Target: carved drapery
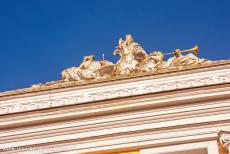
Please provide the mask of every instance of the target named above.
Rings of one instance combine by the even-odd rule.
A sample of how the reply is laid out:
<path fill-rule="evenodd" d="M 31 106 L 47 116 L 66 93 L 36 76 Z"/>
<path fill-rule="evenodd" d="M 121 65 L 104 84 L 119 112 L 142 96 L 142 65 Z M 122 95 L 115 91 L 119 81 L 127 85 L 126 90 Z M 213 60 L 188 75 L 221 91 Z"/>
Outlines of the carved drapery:
<path fill-rule="evenodd" d="M 140 44 L 136 43 L 131 35 L 126 35 L 125 40 L 120 39 L 118 45 L 113 53 L 115 55 L 119 55 L 120 58 L 116 64 L 105 60 L 101 61 L 95 61 L 93 56 L 86 56 L 79 67 L 72 67 L 65 70 L 61 73 L 63 82 L 67 81 L 75 81 L 95 79 L 102 78 L 107 78 L 122 75 L 126 75 L 138 73 L 143 72 L 155 72 L 161 69 L 180 68 L 186 66 L 210 63 L 211 61 L 193 55 L 198 53 L 198 48 L 196 45 L 194 48 L 187 50 L 183 50 L 177 49 L 173 52 L 164 54 L 159 51 L 155 51 L 149 54 L 147 54 Z M 164 56 L 169 54 L 175 55 L 164 62 Z M 186 52 L 192 52 L 185 55 L 181 54 Z"/>

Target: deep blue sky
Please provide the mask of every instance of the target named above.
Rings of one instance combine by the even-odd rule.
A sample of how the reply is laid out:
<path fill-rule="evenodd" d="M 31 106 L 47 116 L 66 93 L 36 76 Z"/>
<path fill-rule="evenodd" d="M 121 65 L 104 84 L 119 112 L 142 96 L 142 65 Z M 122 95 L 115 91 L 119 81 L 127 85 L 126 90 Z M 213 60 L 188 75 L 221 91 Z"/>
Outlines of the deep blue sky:
<path fill-rule="evenodd" d="M 60 79 L 60 74 L 63 69 L 73 66 L 77 66 L 81 63 L 83 56 L 94 54 L 99 61 L 102 53 L 106 53 L 106 59 L 113 61 L 119 59 L 111 54 L 118 43 L 118 39 L 126 34 L 132 34 L 136 41 L 140 43 L 144 48 L 148 52 L 155 50 L 160 50 L 164 52 L 172 51 L 176 48 L 185 49 L 191 48 L 197 43 L 200 48 L 199 56 L 213 60 L 226 59 L 230 59 L 230 1 L 228 0 L 32 0 L 0 0 L 0 91 L 12 90 L 29 86 L 36 83 L 51 81 Z"/>

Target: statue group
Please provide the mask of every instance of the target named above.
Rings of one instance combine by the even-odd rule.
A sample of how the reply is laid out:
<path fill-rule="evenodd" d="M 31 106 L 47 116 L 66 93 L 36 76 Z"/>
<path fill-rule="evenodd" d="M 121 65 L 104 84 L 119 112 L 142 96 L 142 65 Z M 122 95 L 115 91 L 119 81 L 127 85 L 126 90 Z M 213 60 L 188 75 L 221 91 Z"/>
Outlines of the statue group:
<path fill-rule="evenodd" d="M 65 81 L 74 81 L 95 79 L 102 78 L 107 78 L 122 75 L 128 75 L 143 72 L 157 72 L 158 70 L 178 67 L 182 67 L 190 65 L 195 65 L 199 64 L 210 63 L 210 61 L 196 56 L 198 52 L 198 48 L 196 45 L 194 48 L 187 50 L 183 50 L 177 49 L 171 53 L 165 54 L 159 51 L 154 51 L 148 55 L 145 51 L 140 45 L 141 44 L 136 43 L 131 35 L 126 35 L 125 40 L 120 39 L 118 45 L 113 53 L 115 55 L 119 55 L 120 58 L 116 64 L 114 64 L 106 60 L 99 61 L 95 61 L 95 60 L 93 55 L 84 57 L 83 61 L 79 67 L 72 67 L 62 71 L 62 79 Z M 164 62 L 164 56 L 170 54 L 174 56 L 170 58 Z M 183 53 L 188 53 L 184 56 Z"/>

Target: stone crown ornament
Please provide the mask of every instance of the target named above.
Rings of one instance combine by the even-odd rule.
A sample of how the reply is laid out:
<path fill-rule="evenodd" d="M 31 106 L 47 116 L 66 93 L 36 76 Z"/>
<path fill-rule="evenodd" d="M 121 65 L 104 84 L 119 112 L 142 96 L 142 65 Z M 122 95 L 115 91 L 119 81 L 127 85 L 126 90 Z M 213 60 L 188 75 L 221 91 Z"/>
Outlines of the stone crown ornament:
<path fill-rule="evenodd" d="M 194 65 L 206 63 L 212 62 L 206 59 L 200 58 L 194 55 L 198 53 L 198 48 L 196 45 L 194 48 L 187 50 L 183 50 L 177 49 L 173 52 L 164 54 L 159 51 L 154 51 L 148 55 L 146 52 L 140 45 L 141 44 L 136 43 L 131 35 L 126 35 L 125 40 L 120 39 L 118 45 L 115 49 L 113 53 L 114 55 L 118 55 L 121 57 L 116 64 L 114 64 L 106 60 L 99 61 L 95 61 L 94 57 L 93 55 L 84 57 L 83 61 L 79 67 L 73 67 L 66 69 L 61 73 L 62 77 L 62 81 L 73 81 L 88 80 L 102 78 L 108 78 L 121 75 L 127 75 L 144 72 L 157 72 L 158 70 L 165 69 L 188 66 L 189 65 Z M 174 56 L 165 61 L 164 56 L 170 54 L 174 55 Z M 182 53 L 189 53 L 185 55 Z"/>

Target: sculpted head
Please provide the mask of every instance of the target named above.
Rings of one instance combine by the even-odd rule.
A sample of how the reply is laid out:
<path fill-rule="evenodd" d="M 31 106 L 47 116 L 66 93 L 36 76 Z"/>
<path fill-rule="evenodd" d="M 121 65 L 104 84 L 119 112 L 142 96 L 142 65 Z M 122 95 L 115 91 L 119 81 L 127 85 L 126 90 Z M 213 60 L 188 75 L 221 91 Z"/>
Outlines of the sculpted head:
<path fill-rule="evenodd" d="M 175 57 L 178 57 L 182 56 L 181 50 L 180 49 L 176 49 L 173 53 Z"/>
<path fill-rule="evenodd" d="M 155 52 L 150 53 L 150 56 L 158 56 L 162 58 L 163 60 L 164 58 L 164 54 L 162 52 L 158 51 L 153 51 Z"/>
<path fill-rule="evenodd" d="M 93 55 L 89 55 L 91 56 L 86 56 L 84 57 L 83 62 L 90 61 L 94 61 L 94 59 L 95 59 Z"/>
<path fill-rule="evenodd" d="M 150 58 L 151 56 L 154 60 L 155 59 L 156 62 L 161 61 L 163 61 L 164 57 L 164 54 L 162 52 L 158 51 L 153 51 L 155 52 L 150 53 Z"/>

